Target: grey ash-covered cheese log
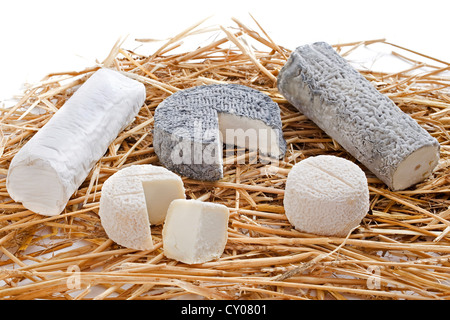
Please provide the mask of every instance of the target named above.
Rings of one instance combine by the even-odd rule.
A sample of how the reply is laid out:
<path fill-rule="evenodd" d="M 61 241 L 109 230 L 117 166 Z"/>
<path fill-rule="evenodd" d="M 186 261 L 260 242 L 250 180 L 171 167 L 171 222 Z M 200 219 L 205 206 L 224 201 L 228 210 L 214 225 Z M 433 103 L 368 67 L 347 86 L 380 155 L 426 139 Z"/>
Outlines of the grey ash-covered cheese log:
<path fill-rule="evenodd" d="M 211 181 L 220 180 L 223 176 L 223 144 L 236 146 L 259 152 L 264 157 L 278 159 L 284 156 L 286 149 L 286 144 L 282 132 L 282 126 L 279 106 L 267 95 L 255 89 L 237 84 L 215 84 L 199 86 L 179 91 L 166 98 L 156 109 L 154 117 L 155 121 L 153 145 L 160 161 L 165 167 L 179 174 L 196 180 Z"/>
<path fill-rule="evenodd" d="M 337 142 L 393 190 L 402 190 L 421 182 L 429 176 L 439 160 L 439 142 L 433 137 L 412 118 L 395 105 L 391 99 L 382 94 L 327 43 L 318 42 L 299 47 L 293 52 L 279 73 L 277 85 L 280 92 L 287 100 Z"/>

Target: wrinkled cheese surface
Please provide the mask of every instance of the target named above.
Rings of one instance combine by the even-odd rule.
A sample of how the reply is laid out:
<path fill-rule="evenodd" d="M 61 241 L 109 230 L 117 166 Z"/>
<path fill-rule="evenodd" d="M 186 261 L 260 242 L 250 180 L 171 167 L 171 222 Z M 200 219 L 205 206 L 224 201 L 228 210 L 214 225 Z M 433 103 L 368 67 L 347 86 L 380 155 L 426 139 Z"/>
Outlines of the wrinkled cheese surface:
<path fill-rule="evenodd" d="M 369 193 L 367 180 L 363 171 L 354 163 L 343 158 L 326 155 L 320 155 L 303 160 L 296 164 L 290 171 L 287 178 L 284 199 L 285 212 L 291 224 L 300 231 L 327 236 L 346 236 L 353 228 L 358 226 L 361 220 L 369 210 Z"/>
<path fill-rule="evenodd" d="M 322 41 L 297 47 L 279 73 L 277 85 L 280 93 L 302 113 L 316 124 L 393 190 L 403 190 L 429 177 L 439 160 L 440 145 L 436 138 L 432 136 L 409 115 L 404 112 L 387 96 L 382 94 L 328 44 Z"/>
<path fill-rule="evenodd" d="M 207 181 L 214 181 L 223 177 L 223 166 L 222 162 L 223 154 L 223 143 L 248 149 L 257 152 L 262 156 L 278 159 L 284 156 L 286 149 L 286 143 L 283 136 L 279 106 L 268 95 L 249 87 L 236 84 L 215 84 L 194 87 L 178 91 L 159 104 L 155 112 L 154 148 L 162 164 L 171 170 L 189 178 Z"/>

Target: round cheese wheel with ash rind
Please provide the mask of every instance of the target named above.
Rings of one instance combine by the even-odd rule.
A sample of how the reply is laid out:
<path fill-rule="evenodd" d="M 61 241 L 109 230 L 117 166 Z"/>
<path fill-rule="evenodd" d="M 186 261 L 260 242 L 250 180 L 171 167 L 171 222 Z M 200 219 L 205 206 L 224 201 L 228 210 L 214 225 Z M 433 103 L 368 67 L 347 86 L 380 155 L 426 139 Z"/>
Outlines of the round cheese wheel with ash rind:
<path fill-rule="evenodd" d="M 109 238 L 118 244 L 132 249 L 147 250 L 153 247 L 150 224 L 160 224 L 164 221 L 169 205 L 174 199 L 185 199 L 185 192 L 181 178 L 177 175 L 163 167 L 151 165 L 134 165 L 120 170 L 107 179 L 103 185 L 99 213 L 102 225 Z"/>
<path fill-rule="evenodd" d="M 369 209 L 369 193 L 367 179 L 361 168 L 354 163 L 346 159 L 329 155 L 321 155 L 308 158 L 298 163 L 290 170 L 286 183 L 284 199 L 285 214 L 292 225 L 298 230 L 303 232 L 327 236 L 333 236 L 344 237 L 354 228 L 358 226 Z"/>
<path fill-rule="evenodd" d="M 159 104 L 155 112 L 154 138 L 153 142 L 155 151 L 163 165 L 169 169 L 182 175 L 194 179 L 208 181 L 218 180 L 223 177 L 223 153 L 222 144 L 237 146 L 258 152 L 264 157 L 278 159 L 284 156 L 286 149 L 286 143 L 283 137 L 279 106 L 268 95 L 249 87 L 236 84 L 215 84 L 213 85 L 204 85 L 178 91 Z"/>

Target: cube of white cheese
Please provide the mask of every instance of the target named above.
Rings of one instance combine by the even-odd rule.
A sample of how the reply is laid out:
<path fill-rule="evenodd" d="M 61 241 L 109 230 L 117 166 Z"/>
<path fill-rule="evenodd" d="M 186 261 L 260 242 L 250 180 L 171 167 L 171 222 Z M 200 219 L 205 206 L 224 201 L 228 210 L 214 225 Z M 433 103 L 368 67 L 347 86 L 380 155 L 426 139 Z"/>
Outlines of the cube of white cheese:
<path fill-rule="evenodd" d="M 122 169 L 107 179 L 103 185 L 99 214 L 103 228 L 110 239 L 123 246 L 134 249 L 143 250 L 151 249 L 153 245 L 150 225 L 163 223 L 169 206 L 174 199 L 185 199 L 185 191 L 182 180 L 179 176 L 163 167 L 148 165 L 136 165 Z"/>
<path fill-rule="evenodd" d="M 211 203 L 194 200 L 182 200 L 175 200 L 170 204 L 163 229 L 163 246 L 165 256 L 189 264 L 203 263 L 212 260 L 220 258 L 224 250 L 227 240 L 228 235 L 227 230 L 229 215 L 229 211 L 227 207 L 221 204 Z"/>

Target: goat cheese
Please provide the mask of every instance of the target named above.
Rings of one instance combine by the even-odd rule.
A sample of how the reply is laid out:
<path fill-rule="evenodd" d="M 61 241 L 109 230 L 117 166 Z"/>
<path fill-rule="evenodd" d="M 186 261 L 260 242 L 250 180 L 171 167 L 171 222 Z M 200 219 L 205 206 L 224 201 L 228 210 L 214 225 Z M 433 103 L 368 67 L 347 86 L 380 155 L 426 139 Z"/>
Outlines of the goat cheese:
<path fill-rule="evenodd" d="M 392 190 L 402 190 L 421 182 L 429 176 L 439 161 L 439 153 L 440 147 L 438 141 L 433 137 L 412 118 L 395 105 L 387 96 L 382 94 L 329 45 L 321 41 L 308 45 L 300 46 L 293 52 L 279 73 L 277 85 L 281 94 L 301 112 L 316 124 L 370 170 Z"/>
<path fill-rule="evenodd" d="M 185 191 L 182 180 L 179 176 L 163 167 L 151 165 L 134 165 L 119 170 L 106 180 L 102 188 L 99 213 L 102 225 L 109 238 L 121 246 L 139 250 L 147 250 L 153 247 L 150 226 L 163 223 L 165 219 L 169 205 L 174 199 L 185 199 Z"/>
<path fill-rule="evenodd" d="M 224 250 L 227 240 L 227 231 L 229 215 L 229 211 L 227 207 L 221 204 L 212 203 L 195 200 L 174 200 L 169 207 L 163 230 L 163 243 L 164 255 L 169 258 L 178 260 L 184 263 L 191 264 L 203 263 L 211 260 L 220 258 Z"/>
<path fill-rule="evenodd" d="M 104 154 L 110 144 L 124 128 L 134 120 L 145 100 L 146 94 L 144 85 L 117 72 L 109 69 L 100 69 L 91 76 L 66 102 L 55 114 L 21 149 L 14 157 L 9 168 L 7 178 L 7 189 L 9 194 L 14 201 L 22 203 L 24 207 L 39 214 L 51 216 L 60 214 L 64 209 L 69 199 L 85 179 L 92 168 Z"/>
<path fill-rule="evenodd" d="M 269 96 L 254 89 L 242 85 L 232 84 L 215 84 L 195 87 L 179 91 L 167 98 L 157 107 L 155 112 L 154 145 L 155 151 L 164 166 L 184 176 L 198 180 L 211 181 L 217 180 L 223 177 L 223 165 L 222 161 L 223 153 L 222 144 L 232 145 L 259 152 L 261 155 L 276 159 L 283 157 L 286 150 L 286 143 L 283 137 L 279 106 Z"/>
<path fill-rule="evenodd" d="M 320 155 L 303 160 L 296 164 L 289 172 L 286 183 L 284 199 L 285 214 L 292 225 L 300 231 L 327 236 L 335 236 L 344 237 L 354 228 L 358 226 L 369 209 L 369 193 L 367 180 L 363 171 L 354 163 L 343 158 L 327 155 Z"/>

